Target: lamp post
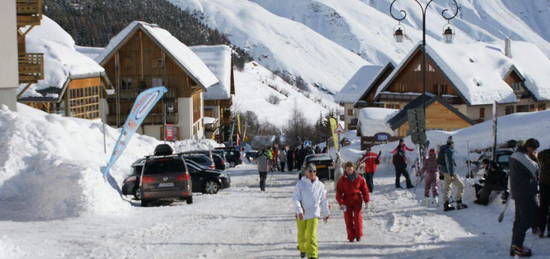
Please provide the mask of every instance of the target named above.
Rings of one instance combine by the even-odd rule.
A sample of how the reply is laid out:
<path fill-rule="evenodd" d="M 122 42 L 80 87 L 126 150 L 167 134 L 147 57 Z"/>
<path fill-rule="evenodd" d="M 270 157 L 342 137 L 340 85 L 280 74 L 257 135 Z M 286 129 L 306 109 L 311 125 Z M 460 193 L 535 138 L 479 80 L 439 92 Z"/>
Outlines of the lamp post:
<path fill-rule="evenodd" d="M 414 0 L 419 6 L 422 12 L 422 42 L 421 46 L 422 52 L 422 65 L 421 63 L 422 79 L 423 95 L 425 95 L 427 86 L 426 67 L 426 17 L 427 11 L 430 5 L 434 0 L 430 0 L 424 5 L 418 0 Z M 455 7 L 455 12 L 451 15 L 446 14 L 450 9 L 443 9 L 441 13 L 442 17 L 447 20 L 447 24 L 442 34 L 444 39 L 446 43 L 451 43 L 453 39 L 455 33 L 450 25 L 450 20 L 454 19 L 458 15 L 459 9 L 456 0 L 451 0 Z M 401 15 L 401 17 L 396 16 L 392 11 L 394 7 L 394 4 L 399 0 L 393 0 L 390 6 L 390 10 L 389 11 L 392 18 L 398 21 L 400 25 L 403 20 L 407 17 L 407 12 L 402 9 L 397 9 Z M 394 37 L 398 43 L 402 42 L 405 35 L 403 28 L 400 26 L 398 26 L 394 33 Z M 421 143 L 420 147 L 422 156 L 424 156 L 424 148 L 425 143 Z M 426 99 L 424 97 L 423 104 L 423 108 L 422 110 L 425 116 L 426 103 Z M 423 126 L 422 134 L 425 134 L 425 120 L 421 122 Z"/>

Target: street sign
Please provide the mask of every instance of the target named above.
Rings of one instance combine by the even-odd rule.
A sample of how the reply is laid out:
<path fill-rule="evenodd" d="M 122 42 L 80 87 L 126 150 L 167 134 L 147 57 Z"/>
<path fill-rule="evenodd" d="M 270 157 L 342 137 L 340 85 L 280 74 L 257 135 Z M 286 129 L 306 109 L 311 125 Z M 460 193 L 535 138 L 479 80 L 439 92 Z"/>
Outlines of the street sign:
<path fill-rule="evenodd" d="M 425 119 L 424 110 L 422 106 L 417 108 L 407 110 L 407 117 L 409 125 L 409 134 L 411 135 L 411 139 L 413 143 L 422 145 L 422 144 L 426 143 L 427 139 L 425 132 Z"/>

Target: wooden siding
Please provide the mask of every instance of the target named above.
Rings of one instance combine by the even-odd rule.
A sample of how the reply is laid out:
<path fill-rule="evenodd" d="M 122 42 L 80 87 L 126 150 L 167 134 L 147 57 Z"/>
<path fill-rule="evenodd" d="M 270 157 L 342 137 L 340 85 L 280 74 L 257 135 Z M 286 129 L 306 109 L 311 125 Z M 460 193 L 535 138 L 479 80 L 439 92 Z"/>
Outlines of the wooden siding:
<path fill-rule="evenodd" d="M 421 69 L 422 57 L 422 51 L 417 51 L 417 52 L 400 72 L 390 85 L 390 86 L 383 91 L 387 91 L 397 93 L 404 93 L 408 92 L 423 93 L 422 73 Z M 437 66 L 428 54 L 426 57 L 427 67 L 426 80 L 426 91 L 436 95 L 447 94 L 457 96 L 461 96 L 454 88 L 443 72 Z"/>
<path fill-rule="evenodd" d="M 443 105 L 436 101 L 428 106 L 426 110 L 426 126 L 427 130 L 434 129 L 449 130 L 454 130 L 463 128 L 471 126 L 468 122 L 453 112 L 448 109 Z M 408 122 L 405 122 L 398 130 L 398 134 L 400 137 L 407 136 L 409 128 Z"/>
<path fill-rule="evenodd" d="M 90 78 L 80 79 L 72 80 L 69 84 L 69 89 L 75 89 L 88 87 L 95 86 L 100 86 L 101 84 L 101 78 L 99 77 L 94 77 Z"/>
<path fill-rule="evenodd" d="M 201 113 L 202 100 L 202 96 L 201 92 L 197 92 L 192 96 L 193 106 L 193 122 L 195 122 L 201 119 L 202 118 Z"/>

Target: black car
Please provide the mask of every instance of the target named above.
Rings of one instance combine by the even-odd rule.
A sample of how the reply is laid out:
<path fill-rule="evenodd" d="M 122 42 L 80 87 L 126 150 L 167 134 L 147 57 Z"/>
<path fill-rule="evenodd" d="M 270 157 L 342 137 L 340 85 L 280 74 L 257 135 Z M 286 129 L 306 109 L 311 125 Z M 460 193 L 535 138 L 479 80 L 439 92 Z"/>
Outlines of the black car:
<path fill-rule="evenodd" d="M 191 154 L 200 154 L 208 156 L 211 160 L 213 160 L 215 167 L 215 169 L 221 170 L 225 170 L 226 168 L 226 163 L 225 159 L 216 152 L 207 150 L 199 150 L 197 151 L 189 151 L 181 153 L 182 154 L 186 155 Z M 221 153 L 223 154 L 223 150 Z"/>
<path fill-rule="evenodd" d="M 217 193 L 221 189 L 225 189 L 230 187 L 231 180 L 229 175 L 226 174 L 219 170 L 211 169 L 202 166 L 195 162 L 190 160 L 186 160 L 187 167 L 192 179 L 192 188 L 193 192 L 200 192 L 208 194 L 213 194 Z"/>
<path fill-rule="evenodd" d="M 202 154 L 183 154 L 182 152 L 181 156 L 186 159 L 191 160 L 207 168 L 212 169 L 216 169 L 215 163 L 207 156 Z"/>
<path fill-rule="evenodd" d="M 168 155 L 166 156 L 147 156 L 146 158 L 140 159 L 132 164 L 133 170 L 132 174 L 123 181 L 122 192 L 125 195 L 133 194 L 136 199 L 141 201 L 141 205 L 145 206 L 154 201 L 166 200 L 173 201 L 178 199 L 182 200 L 186 200 L 188 204 L 193 203 L 192 192 L 192 181 L 191 176 L 187 169 L 185 161 L 178 155 Z"/>
<path fill-rule="evenodd" d="M 331 156 L 327 153 L 321 153 L 319 154 L 311 154 L 306 156 L 303 164 L 302 169 L 299 173 L 299 180 L 303 175 L 304 171 L 308 164 L 315 164 L 317 172 L 317 177 L 321 180 L 334 180 L 334 172 L 335 168 L 334 162 Z"/>
<path fill-rule="evenodd" d="M 227 161 L 231 166 L 235 166 L 240 164 L 242 163 L 240 151 L 233 147 L 218 147 L 220 148 L 216 148 L 216 150 L 223 150 L 225 153 L 225 157 Z"/>

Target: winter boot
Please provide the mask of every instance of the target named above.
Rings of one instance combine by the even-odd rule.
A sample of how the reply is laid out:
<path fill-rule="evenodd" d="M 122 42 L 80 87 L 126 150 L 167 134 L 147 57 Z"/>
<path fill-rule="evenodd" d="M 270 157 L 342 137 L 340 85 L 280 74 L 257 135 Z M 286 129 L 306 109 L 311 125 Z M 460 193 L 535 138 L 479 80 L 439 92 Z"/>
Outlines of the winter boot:
<path fill-rule="evenodd" d="M 450 211 L 455 209 L 448 201 L 444 203 L 444 211 Z"/>
<path fill-rule="evenodd" d="M 432 198 L 432 204 L 434 207 L 438 207 L 439 205 L 439 200 L 438 196 L 436 196 Z"/>
<path fill-rule="evenodd" d="M 305 258 L 306 257 L 306 253 L 301 252 L 300 255 L 301 258 Z"/>
<path fill-rule="evenodd" d="M 425 197 L 423 200 L 422 205 L 427 207 L 428 205 L 429 207 L 430 203 L 429 197 Z"/>
<path fill-rule="evenodd" d="M 525 248 L 514 245 L 512 245 L 512 247 L 510 249 L 510 256 L 526 257 L 530 257 L 532 254 L 531 250 L 529 248 Z"/>
<path fill-rule="evenodd" d="M 462 200 L 457 200 L 456 203 L 456 209 L 460 210 L 461 209 L 465 209 L 469 207 L 467 205 L 462 203 Z"/>

